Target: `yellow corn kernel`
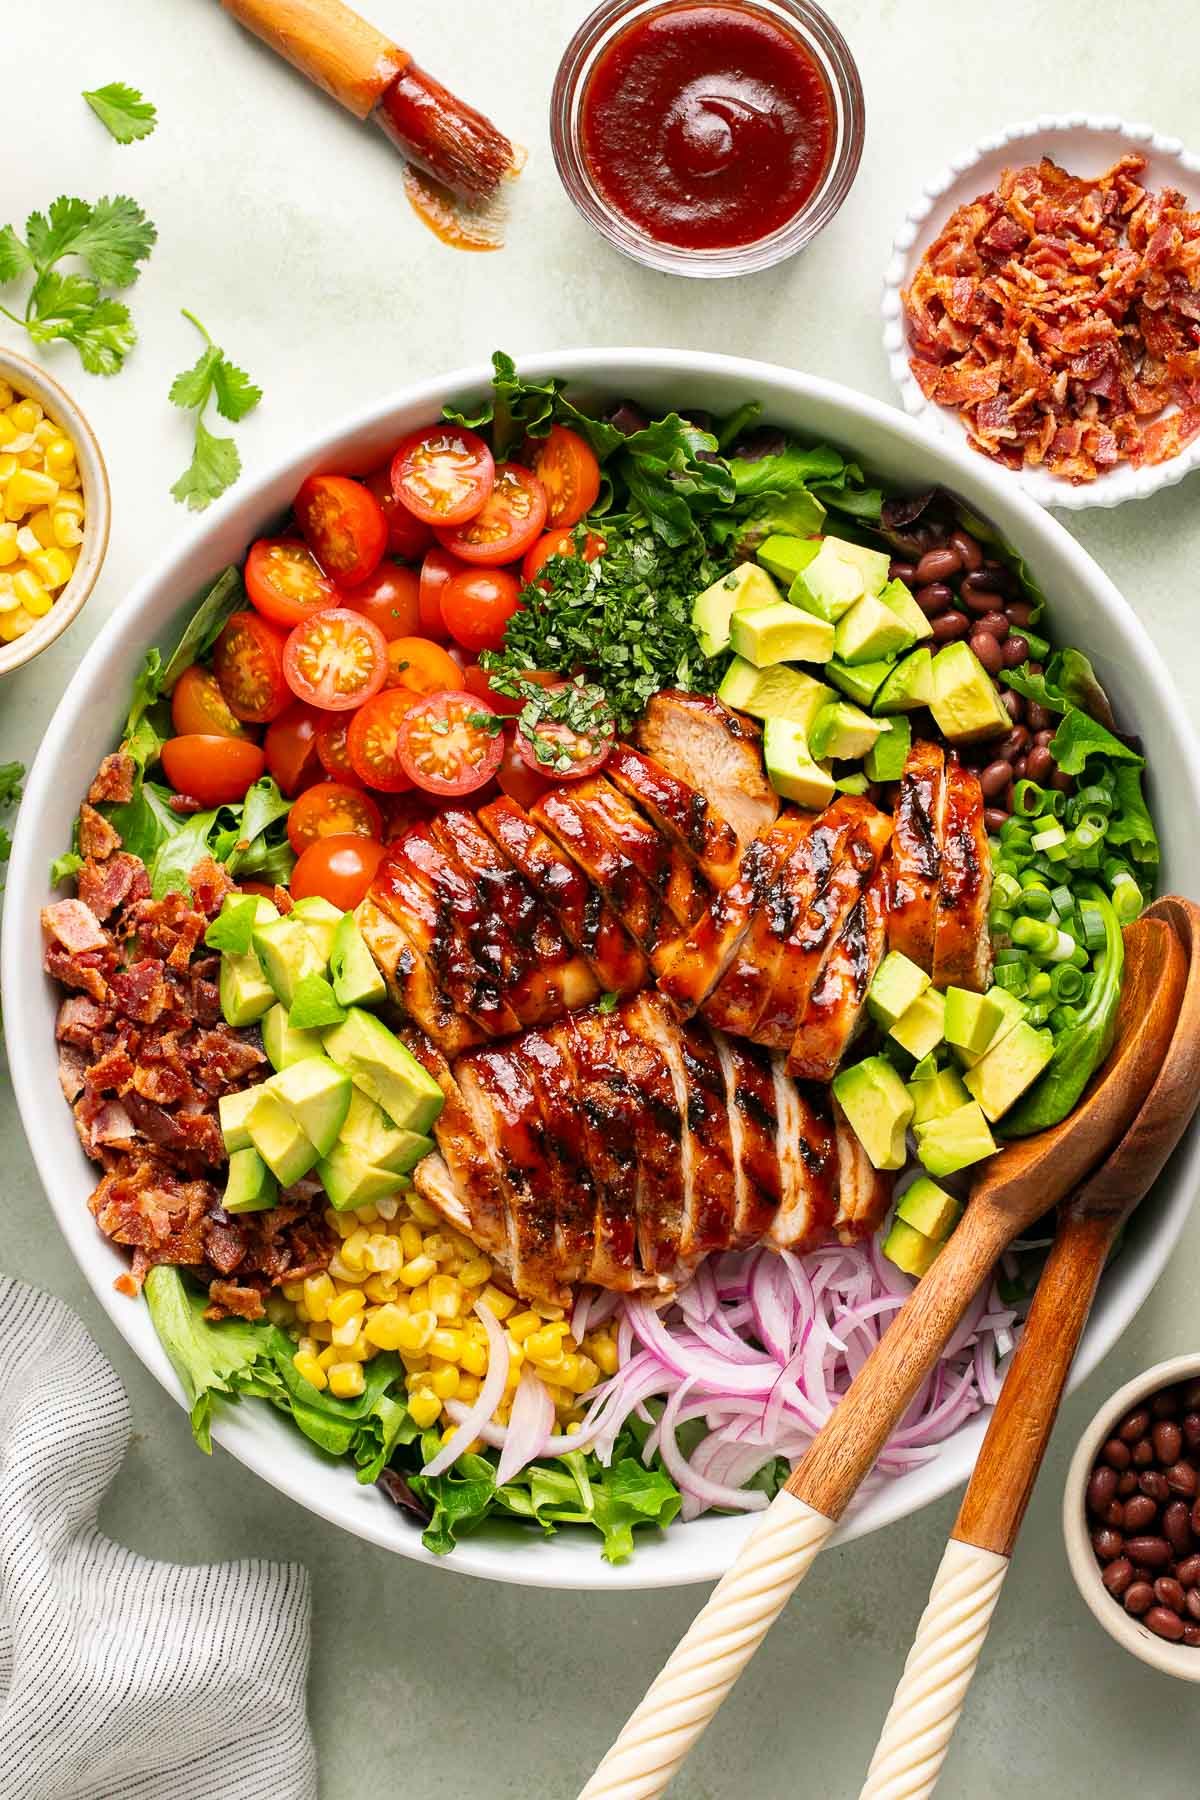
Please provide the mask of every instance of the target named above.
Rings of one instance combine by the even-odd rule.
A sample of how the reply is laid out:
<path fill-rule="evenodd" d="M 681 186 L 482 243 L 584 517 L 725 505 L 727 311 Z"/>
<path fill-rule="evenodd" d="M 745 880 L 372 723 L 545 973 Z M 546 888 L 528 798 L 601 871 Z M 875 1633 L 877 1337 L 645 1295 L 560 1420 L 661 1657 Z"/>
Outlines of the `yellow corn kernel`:
<path fill-rule="evenodd" d="M 465 1404 L 470 1405 L 477 1399 L 480 1391 L 480 1381 L 473 1375 L 460 1370 L 457 1398 Z"/>
<path fill-rule="evenodd" d="M 308 1327 L 309 1334 L 320 1343 L 327 1345 L 331 1342 L 332 1328 L 327 1320 L 309 1322 Z"/>
<path fill-rule="evenodd" d="M 459 1363 L 467 1346 L 465 1334 L 453 1329 L 441 1327 L 435 1329 L 429 1344 L 430 1355 L 446 1361 Z"/>
<path fill-rule="evenodd" d="M 408 1207 L 411 1218 L 419 1224 L 427 1228 L 436 1226 L 440 1224 L 440 1216 L 432 1206 L 418 1195 L 409 1194 L 408 1199 Z"/>
<path fill-rule="evenodd" d="M 5 409 L 14 402 L 15 396 L 11 385 L 0 377 L 0 410 Z"/>
<path fill-rule="evenodd" d="M 365 1362 L 370 1361 L 376 1352 L 361 1330 L 352 1340 L 344 1344 L 336 1346 L 343 1361 Z"/>
<path fill-rule="evenodd" d="M 339 1249 L 332 1257 L 328 1265 L 328 1271 L 330 1275 L 340 1281 L 349 1285 L 358 1285 L 364 1278 L 364 1272 L 361 1267 L 352 1267 L 343 1260 Z"/>
<path fill-rule="evenodd" d="M 20 553 L 17 541 L 18 528 L 15 522 L 0 522 L 0 568 L 8 566 L 16 562 Z"/>
<path fill-rule="evenodd" d="M 510 1401 L 519 1383 L 523 1358 L 512 1357 L 505 1384 L 505 1394 Z"/>
<path fill-rule="evenodd" d="M 4 641 L 11 642 L 31 629 L 35 621 L 22 605 L 16 604 L 7 610 L 4 609 L 3 595 L 0 595 L 0 636 Z"/>
<path fill-rule="evenodd" d="M 16 540 L 17 548 L 21 555 L 27 558 L 40 552 L 41 548 L 40 542 L 28 524 L 18 525 Z"/>
<path fill-rule="evenodd" d="M 31 531 L 40 549 L 50 549 L 55 547 L 53 515 L 48 507 L 43 507 L 29 517 L 26 528 Z"/>
<path fill-rule="evenodd" d="M 399 1239 L 402 1248 L 405 1262 L 413 1260 L 422 1255 L 423 1243 L 423 1235 L 417 1225 L 407 1220 L 400 1228 Z"/>
<path fill-rule="evenodd" d="M 373 1274 L 364 1282 L 364 1292 L 370 1300 L 380 1305 L 394 1303 L 395 1297 L 394 1276 L 383 1274 Z M 405 1296 L 405 1310 L 407 1310 L 407 1296 Z"/>
<path fill-rule="evenodd" d="M 524 1341 L 525 1352 L 530 1361 L 546 1368 L 560 1369 L 564 1359 L 561 1337 L 546 1330 L 531 1332 Z"/>
<path fill-rule="evenodd" d="M 386 1303 L 371 1313 L 364 1322 L 363 1333 L 369 1344 L 380 1350 L 393 1351 L 401 1348 L 404 1334 L 410 1322 L 408 1316 L 392 1303 Z"/>
<path fill-rule="evenodd" d="M 30 566 L 47 590 L 54 590 L 64 587 L 70 579 L 73 572 L 73 563 L 64 550 L 56 547 L 51 549 L 40 549 L 30 556 Z"/>
<path fill-rule="evenodd" d="M 541 1302 L 537 1302 L 534 1306 L 535 1310 L 543 1320 L 550 1322 L 561 1321 L 564 1317 L 564 1308 Z"/>
<path fill-rule="evenodd" d="M 11 577 L 13 589 L 26 611 L 35 617 L 40 617 L 49 612 L 52 604 L 52 597 L 30 568 L 24 567 L 16 570 Z"/>
<path fill-rule="evenodd" d="M 340 1398 L 354 1398 L 364 1393 L 365 1381 L 361 1365 L 357 1362 L 343 1362 L 334 1365 L 329 1371 L 328 1379 L 331 1393 Z"/>
<path fill-rule="evenodd" d="M 299 1374 L 315 1388 L 322 1391 L 327 1384 L 327 1377 L 316 1356 L 309 1352 L 298 1351 L 293 1357 L 293 1363 Z"/>
<path fill-rule="evenodd" d="M 618 1357 L 616 1343 L 610 1335 L 596 1333 L 585 1339 L 585 1349 L 598 1366 L 601 1372 L 607 1376 L 614 1375 L 618 1366 Z"/>
<path fill-rule="evenodd" d="M 397 1217 L 401 1203 L 399 1194 L 392 1194 L 379 1197 L 375 1204 L 375 1209 L 380 1220 L 389 1223 Z"/>
<path fill-rule="evenodd" d="M 360 1223 L 367 1226 L 377 1223 L 380 1215 L 374 1203 L 369 1203 L 354 1209 L 354 1214 Z"/>
<path fill-rule="evenodd" d="M 584 1355 L 564 1356 L 564 1367 L 559 1378 L 578 1395 L 588 1392 L 600 1380 L 600 1370 L 596 1363 L 590 1358 Z"/>
<path fill-rule="evenodd" d="M 2 452 L 0 456 L 0 487 L 6 487 L 18 470 L 20 466 L 16 453 Z"/>
<path fill-rule="evenodd" d="M 432 1391 L 426 1391 L 410 1395 L 408 1406 L 410 1416 L 420 1429 L 427 1429 L 436 1423 L 441 1414 L 442 1402 Z"/>
<path fill-rule="evenodd" d="M 53 501 L 59 490 L 58 481 L 53 477 L 28 468 L 19 468 L 8 482 L 6 493 L 6 508 L 10 519 L 21 516 L 12 509 L 17 506 L 24 510 Z"/>
<path fill-rule="evenodd" d="M 16 611 L 21 606 L 14 589 L 11 576 L 0 572 L 0 613 Z"/>
<path fill-rule="evenodd" d="M 337 1347 L 330 1344 L 323 1349 L 318 1358 L 321 1368 L 327 1372 L 335 1364 L 343 1359 L 342 1351 Z"/>
<path fill-rule="evenodd" d="M 336 1327 L 340 1327 L 362 1310 L 363 1300 L 362 1290 L 358 1288 L 349 1288 L 339 1294 L 329 1307 L 327 1315 L 331 1323 Z"/>
<path fill-rule="evenodd" d="M 20 467 L 38 473 L 42 473 L 42 452 L 39 446 L 31 439 L 26 439 L 27 446 L 19 455 L 18 459 Z"/>
<path fill-rule="evenodd" d="M 415 1354 L 424 1353 L 429 1345 L 436 1327 L 436 1319 L 431 1311 L 413 1312 L 406 1317 L 402 1317 L 396 1328 L 397 1336 L 396 1348 Z"/>
<path fill-rule="evenodd" d="M 400 1272 L 400 1279 L 408 1287 L 414 1289 L 427 1282 L 430 1276 L 436 1273 L 436 1263 L 428 1256 L 420 1255 L 405 1263 Z"/>
<path fill-rule="evenodd" d="M 311 1335 L 300 1334 L 296 1344 L 297 1354 L 310 1354 L 315 1357 L 319 1354 L 320 1345 Z"/>
<path fill-rule="evenodd" d="M 72 517 L 81 522 L 84 518 L 85 510 L 84 500 L 80 493 L 61 489 L 50 508 L 53 515 L 62 514 Z"/>
<path fill-rule="evenodd" d="M 410 1311 L 419 1312 L 429 1311 L 428 1282 L 422 1282 L 408 1293 Z"/>
<path fill-rule="evenodd" d="M 456 1397 L 459 1389 L 459 1372 L 456 1366 L 451 1363 L 442 1363 L 431 1366 L 430 1384 L 434 1393 L 443 1401 Z"/>
<path fill-rule="evenodd" d="M 512 1338 L 519 1344 L 540 1329 L 541 1322 L 537 1314 L 531 1310 L 526 1310 L 508 1318 L 507 1329 Z"/>
<path fill-rule="evenodd" d="M 17 432 L 24 433 L 32 433 L 44 417 L 44 410 L 38 402 L 28 397 L 23 397 L 8 407 L 8 417 Z"/>
<path fill-rule="evenodd" d="M 349 1237 L 357 1230 L 358 1226 L 353 1214 L 341 1212 L 329 1207 L 324 1213 L 325 1221 L 342 1241 Z"/>
<path fill-rule="evenodd" d="M 78 523 L 74 517 L 56 510 L 53 515 L 53 530 L 54 542 L 58 547 L 69 551 L 78 547 L 83 541 L 83 534 Z"/>
<path fill-rule="evenodd" d="M 492 1271 L 491 1262 L 486 1257 L 475 1257 L 463 1264 L 458 1273 L 457 1278 L 465 1288 L 473 1288 L 482 1286 L 489 1281 Z"/>
<path fill-rule="evenodd" d="M 408 1352 L 401 1349 L 399 1354 L 406 1371 L 406 1387 L 410 1387 L 414 1384 L 410 1379 L 426 1373 L 428 1368 L 428 1359 L 424 1356 Z"/>
<path fill-rule="evenodd" d="M 438 1274 L 430 1278 L 429 1287 L 431 1308 L 441 1318 L 452 1319 L 457 1317 L 461 1311 L 465 1295 L 460 1282 L 452 1276 Z"/>
<path fill-rule="evenodd" d="M 356 1229 L 342 1243 L 340 1253 L 341 1259 L 345 1265 L 357 1271 L 363 1268 L 363 1255 L 369 1240 L 369 1234 L 364 1227 L 356 1225 Z"/>
<path fill-rule="evenodd" d="M 404 1257 L 402 1246 L 396 1238 L 383 1232 L 374 1232 L 370 1236 L 363 1254 L 364 1266 L 377 1273 L 388 1273 L 395 1277 L 401 1268 Z"/>
<path fill-rule="evenodd" d="M 327 1320 L 329 1308 L 335 1297 L 333 1282 L 326 1272 L 317 1276 L 306 1278 L 303 1283 L 303 1308 L 309 1320 L 322 1321 Z"/>
<path fill-rule="evenodd" d="M 334 1323 L 331 1335 L 332 1343 L 339 1346 L 345 1346 L 353 1343 L 360 1334 L 363 1324 L 363 1313 L 357 1309 L 341 1323 Z M 359 1302 L 361 1307 L 361 1296 Z"/>
<path fill-rule="evenodd" d="M 488 1353 L 485 1346 L 473 1341 L 467 1341 L 464 1345 L 461 1356 L 461 1367 L 474 1377 L 482 1377 L 486 1372 L 489 1360 Z"/>
<path fill-rule="evenodd" d="M 424 1253 L 440 1264 L 454 1260 L 456 1254 L 443 1235 L 437 1232 L 431 1232 L 426 1235 L 423 1242 Z"/>
<path fill-rule="evenodd" d="M 516 1300 L 489 1283 L 479 1297 L 479 1303 L 483 1305 L 500 1321 L 506 1320 L 513 1311 L 517 1304 Z"/>

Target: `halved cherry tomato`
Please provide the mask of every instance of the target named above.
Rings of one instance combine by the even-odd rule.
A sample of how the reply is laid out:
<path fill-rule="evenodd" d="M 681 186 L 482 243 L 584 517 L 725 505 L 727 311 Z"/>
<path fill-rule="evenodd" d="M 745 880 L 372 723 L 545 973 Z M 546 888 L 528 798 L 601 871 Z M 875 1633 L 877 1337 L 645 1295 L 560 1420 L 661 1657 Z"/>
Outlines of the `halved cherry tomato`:
<path fill-rule="evenodd" d="M 324 714 L 297 700 L 269 726 L 264 740 L 267 768 L 284 794 L 291 797 L 321 777 L 322 769 L 317 750 L 317 736 Z"/>
<path fill-rule="evenodd" d="M 293 510 L 303 536 L 326 574 L 341 587 L 353 586 L 365 580 L 375 570 L 387 546 L 388 526 L 378 501 L 360 481 L 337 475 L 312 475 L 304 481 L 293 502 Z"/>
<path fill-rule="evenodd" d="M 361 614 L 346 608 L 331 608 L 315 614 L 292 631 L 286 642 L 282 661 L 287 684 L 297 697 L 323 710 L 338 711 L 354 708 L 382 688 L 388 672 L 388 646 L 379 627 Z"/>
<path fill-rule="evenodd" d="M 434 529 L 439 543 L 453 554 L 470 563 L 494 567 L 518 560 L 541 532 L 547 513 L 546 493 L 537 479 L 519 464 L 507 462 L 496 469 L 494 486 L 482 508 L 464 523 Z"/>
<path fill-rule="evenodd" d="M 330 836 L 358 835 L 369 838 L 379 838 L 382 830 L 382 816 L 374 800 L 360 788 L 333 782 L 321 782 L 307 789 L 292 806 L 287 819 L 287 833 L 292 849 L 298 854 L 319 838 Z"/>
<path fill-rule="evenodd" d="M 418 518 L 433 526 L 452 526 L 472 517 L 483 505 L 492 491 L 495 469 L 491 452 L 484 440 L 472 431 L 443 423 L 410 434 L 400 443 L 391 465 L 391 479 L 394 496 Z"/>
<path fill-rule="evenodd" d="M 290 629 L 315 611 L 339 604 L 334 583 L 323 574 L 307 544 L 297 538 L 259 539 L 252 545 L 245 567 L 244 578 L 249 599 L 258 611 L 275 624 Z"/>
<path fill-rule="evenodd" d="M 522 562 L 522 576 L 526 585 L 533 581 L 545 562 L 553 556 L 574 556 L 578 552 L 573 527 L 562 527 L 545 533 L 527 550 Z M 589 531 L 585 537 L 583 548 L 584 561 L 591 563 L 604 554 L 607 546 L 603 537 Z"/>
<path fill-rule="evenodd" d="M 562 682 L 546 690 L 545 711 L 531 726 L 517 724 L 515 739 L 517 751 L 531 771 L 551 781 L 575 780 L 594 773 L 606 761 L 615 740 L 615 720 L 602 690 L 593 684 Z"/>
<path fill-rule="evenodd" d="M 522 711 L 526 703 L 525 695 L 514 697 L 499 692 L 493 687 L 489 674 L 477 664 L 472 664 L 465 669 L 463 683 L 465 689 L 486 702 L 490 709 L 507 717 L 515 717 Z M 530 671 L 521 673 L 520 680 L 542 687 L 551 687 L 563 680 L 561 674 L 538 671 Z"/>
<path fill-rule="evenodd" d="M 586 441 L 576 433 L 561 425 L 554 425 L 546 438 L 529 440 L 526 450 L 532 450 L 531 468 L 544 487 L 548 503 L 548 521 L 551 526 L 572 526 L 593 507 L 598 497 L 601 477 L 598 460 Z"/>
<path fill-rule="evenodd" d="M 316 748 L 322 767 L 331 779 L 352 786 L 361 786 L 360 780 L 350 764 L 347 739 L 352 714 L 344 712 L 321 715 L 323 722 L 318 730 Z"/>
<path fill-rule="evenodd" d="M 391 478 L 391 460 L 365 478 L 365 485 L 378 501 L 388 527 L 387 553 L 409 562 L 417 562 L 434 540 L 432 530 L 428 523 L 417 518 L 394 494 Z"/>
<path fill-rule="evenodd" d="M 513 727 L 505 731 L 504 754 L 496 772 L 496 779 L 502 792 L 523 807 L 530 808 L 554 785 L 552 781 L 531 769 L 516 745 Z"/>
<path fill-rule="evenodd" d="M 441 610 L 440 599 L 449 580 L 468 566 L 436 544 L 425 556 L 420 573 L 419 605 L 421 634 L 440 642 L 445 640 L 449 635 Z"/>
<path fill-rule="evenodd" d="M 365 897 L 376 872 L 386 853 L 383 844 L 359 835 L 330 835 L 311 843 L 299 857 L 291 874 L 290 889 L 293 898 L 322 897 L 343 911 L 351 911 Z"/>
<path fill-rule="evenodd" d="M 291 693 L 284 677 L 283 658 L 286 636 L 253 611 L 240 611 L 231 615 L 216 642 L 213 654 L 213 671 L 222 693 L 233 715 L 244 722 L 266 723 L 278 716 L 291 702 Z"/>
<path fill-rule="evenodd" d="M 164 770 L 173 789 L 198 801 L 206 808 L 241 802 L 250 787 L 263 774 L 265 759 L 263 750 L 251 742 L 223 736 L 188 733 L 163 743 L 161 755 Z"/>
<path fill-rule="evenodd" d="M 401 728 L 415 697 L 410 690 L 391 688 L 371 699 L 355 712 L 350 721 L 347 744 L 352 767 L 361 780 L 370 788 L 392 794 L 404 792 L 414 784 L 400 763 L 399 746 Z"/>
<path fill-rule="evenodd" d="M 421 636 L 395 638 L 387 647 L 388 673 L 385 685 L 390 688 L 401 688 L 414 695 L 423 695 L 445 689 L 459 689 L 462 681 L 461 671 L 449 652 L 441 646 Z"/>
<path fill-rule="evenodd" d="M 442 615 L 453 640 L 474 654 L 484 649 L 499 650 L 503 645 L 507 622 L 520 607 L 521 583 L 507 569 L 467 569 L 451 578 L 442 591 L 441 600 Z"/>
<path fill-rule="evenodd" d="M 335 603 L 352 608 L 376 624 L 386 640 L 418 633 L 421 629 L 418 573 L 386 558 L 366 581 L 344 591 Z"/>
<path fill-rule="evenodd" d="M 181 735 L 196 734 L 246 738 L 248 734 L 245 725 L 232 713 L 211 670 L 199 664 L 193 664 L 182 673 L 176 682 L 171 695 L 171 712 L 175 731 Z"/>
<path fill-rule="evenodd" d="M 502 732 L 490 726 L 499 719 L 481 707 L 477 698 L 466 691 L 435 693 L 411 706 L 400 728 L 399 762 L 414 784 L 426 792 L 446 798 L 473 792 L 489 782 L 502 759 L 504 746 Z"/>

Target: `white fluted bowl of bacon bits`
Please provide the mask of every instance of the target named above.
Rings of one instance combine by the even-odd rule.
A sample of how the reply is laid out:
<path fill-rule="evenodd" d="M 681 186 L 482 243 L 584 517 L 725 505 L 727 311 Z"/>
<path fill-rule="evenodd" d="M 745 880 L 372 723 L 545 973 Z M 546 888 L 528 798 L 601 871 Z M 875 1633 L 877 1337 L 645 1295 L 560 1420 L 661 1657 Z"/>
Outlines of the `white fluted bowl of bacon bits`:
<path fill-rule="evenodd" d="M 193 530 L 101 633 L 49 723 L 18 825 L 6 895 L 2 974 L 13 1084 L 54 1216 L 98 1297 L 135 1352 L 187 1407 L 200 1446 L 216 1442 L 310 1510 L 388 1549 L 494 1579 L 582 1588 L 662 1586 L 717 1577 L 956 1225 L 972 1175 L 1003 1142 L 1065 1117 L 1104 1054 L 1121 986 L 1120 931 L 1157 889 L 1200 892 L 1200 752 L 1158 652 L 1098 566 L 1000 470 L 841 387 L 758 363 L 689 352 L 572 352 L 447 375 L 343 421 Z M 1038 1242 L 1016 1247 L 969 1311 L 844 1523 L 847 1538 L 882 1528 L 967 1475 L 1039 1266 Z M 1140 1306 L 1179 1237 L 1198 1171 L 1189 1139 L 1105 1278 L 1074 1372 L 1087 1376 Z"/>
<path fill-rule="evenodd" d="M 1071 510 L 1114 506 L 1176 484 L 1200 466 L 1200 160 L 1176 139 L 1114 117 L 1073 114 L 1023 122 L 983 140 L 927 184 L 897 233 L 883 295 L 884 345 L 905 409 L 1007 471 L 1041 504 Z"/>

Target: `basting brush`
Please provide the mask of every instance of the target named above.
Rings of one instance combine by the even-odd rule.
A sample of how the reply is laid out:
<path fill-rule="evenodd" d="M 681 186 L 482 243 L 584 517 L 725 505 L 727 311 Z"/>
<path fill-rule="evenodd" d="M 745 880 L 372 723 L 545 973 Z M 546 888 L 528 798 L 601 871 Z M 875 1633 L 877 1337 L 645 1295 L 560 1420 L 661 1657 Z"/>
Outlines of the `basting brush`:
<path fill-rule="evenodd" d="M 455 195 L 478 207 L 493 201 L 505 176 L 515 172 L 518 160 L 511 141 L 480 112 L 463 102 L 418 66 L 409 54 L 339 0 L 220 0 L 226 11 L 359 119 L 373 118 L 406 158 Z"/>

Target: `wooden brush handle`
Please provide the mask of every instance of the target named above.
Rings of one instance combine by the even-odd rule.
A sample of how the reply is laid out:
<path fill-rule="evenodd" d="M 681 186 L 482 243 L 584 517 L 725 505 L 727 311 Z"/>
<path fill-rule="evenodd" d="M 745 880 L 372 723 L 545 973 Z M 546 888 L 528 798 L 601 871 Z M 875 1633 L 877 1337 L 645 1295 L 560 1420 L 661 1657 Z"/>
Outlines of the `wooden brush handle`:
<path fill-rule="evenodd" d="M 799 1501 L 783 1489 L 762 1516 L 736 1559 L 581 1793 L 578 1800 L 652 1800 L 662 1794 L 833 1531 L 835 1523 Z"/>
<path fill-rule="evenodd" d="M 951 1539 L 946 1549 L 860 1795 L 860 1800 L 923 1800 L 933 1792 L 980 1655 L 1009 1563 L 1006 1557 Z"/>
<path fill-rule="evenodd" d="M 377 105 L 387 87 L 411 62 L 410 56 L 340 0 L 220 0 L 224 8 L 245 27 L 358 118 L 365 120 Z"/>
<path fill-rule="evenodd" d="M 964 1217 L 926 1275 L 920 1281 L 789 1478 L 786 1488 L 821 1514 L 839 1519 L 937 1360 L 996 1261 L 1011 1240 L 1019 1223 L 979 1196 L 968 1203 Z"/>

